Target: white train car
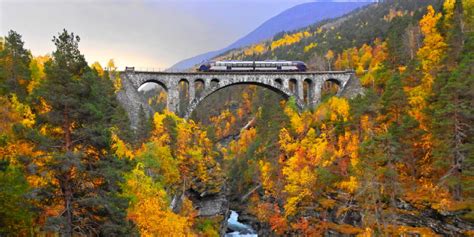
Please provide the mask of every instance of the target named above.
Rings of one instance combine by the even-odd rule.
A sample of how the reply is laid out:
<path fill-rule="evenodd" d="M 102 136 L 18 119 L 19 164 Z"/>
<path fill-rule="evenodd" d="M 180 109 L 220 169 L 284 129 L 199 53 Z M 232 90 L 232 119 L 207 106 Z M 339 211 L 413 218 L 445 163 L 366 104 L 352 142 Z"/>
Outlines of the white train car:
<path fill-rule="evenodd" d="M 298 61 L 271 61 L 215 61 L 203 64 L 198 68 L 198 71 L 207 72 L 239 72 L 258 71 L 263 72 L 284 71 L 306 71 L 307 68 L 304 62 Z"/>

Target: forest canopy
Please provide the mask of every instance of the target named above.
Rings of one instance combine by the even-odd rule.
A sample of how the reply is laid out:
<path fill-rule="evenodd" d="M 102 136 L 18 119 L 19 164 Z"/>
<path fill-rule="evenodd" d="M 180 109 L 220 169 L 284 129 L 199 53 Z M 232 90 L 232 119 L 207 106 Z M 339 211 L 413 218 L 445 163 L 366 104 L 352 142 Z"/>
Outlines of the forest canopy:
<path fill-rule="evenodd" d="M 255 219 L 248 222 L 263 235 L 282 235 L 321 236 L 328 233 L 355 236 L 435 236 L 469 236 L 474 234 L 474 144 L 474 3 L 470 0 L 384 1 L 372 4 L 341 18 L 320 23 L 301 30 L 276 35 L 273 39 L 221 55 L 222 59 L 304 59 L 312 70 L 354 70 L 365 92 L 354 98 L 337 97 L 330 93 L 333 88 L 329 86 L 318 106 L 302 111 L 297 110 L 294 98 L 284 100 L 269 90 L 255 86 L 241 86 L 214 94 L 202 108 L 205 112 L 186 120 L 160 106 L 152 113 L 141 112 L 139 128 L 132 129 L 126 111 L 116 97 L 125 89 L 112 59 L 105 68 L 96 62 L 89 64 L 80 50 L 81 37 L 65 29 L 52 38 L 55 50 L 49 55 L 35 56 L 26 48 L 21 34 L 11 29 L 0 44 L 0 235 L 11 236 L 218 236 L 225 233 L 224 225 L 230 207 Z M 203 214 L 204 201 L 225 199 L 228 205 L 223 213 L 207 216 Z M 148 103 L 163 103 L 164 94 L 157 94 Z"/>

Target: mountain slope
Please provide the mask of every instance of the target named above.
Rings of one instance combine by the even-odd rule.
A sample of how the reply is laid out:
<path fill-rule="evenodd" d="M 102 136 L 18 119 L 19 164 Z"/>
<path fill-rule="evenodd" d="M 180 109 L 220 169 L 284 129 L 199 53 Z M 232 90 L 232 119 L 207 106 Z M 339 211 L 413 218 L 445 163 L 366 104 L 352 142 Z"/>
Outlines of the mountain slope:
<path fill-rule="evenodd" d="M 190 68 L 199 63 L 210 59 L 229 50 L 244 47 L 272 37 L 277 33 L 284 31 L 291 31 L 313 24 L 326 19 L 335 18 L 343 15 L 355 9 L 370 3 L 371 2 L 312 2 L 298 5 L 287 10 L 270 19 L 248 34 L 227 47 L 222 49 L 201 54 L 181 61 L 172 66 L 171 69 L 182 70 Z"/>
<path fill-rule="evenodd" d="M 407 61 L 412 58 L 421 39 L 417 23 L 425 13 L 428 5 L 432 5 L 440 9 L 443 1 L 439 0 L 425 1 L 392 1 L 376 4 L 357 10 L 337 19 L 319 22 L 286 34 L 278 34 L 270 40 L 262 41 L 257 44 L 229 51 L 217 57 L 218 60 L 263 60 L 268 59 L 279 60 L 298 60 L 306 62 L 311 70 L 325 70 L 329 68 L 326 56 L 329 50 L 337 55 L 331 59 L 333 63 L 337 60 L 337 56 L 345 50 L 362 47 L 364 44 L 372 46 L 378 45 L 376 39 L 383 40 L 390 38 L 389 47 L 397 47 L 398 55 L 397 60 Z M 358 69 L 357 65 L 349 64 L 340 69 Z M 415 48 L 409 49 L 408 45 L 412 45 Z M 369 65 L 359 65 L 365 67 Z"/>

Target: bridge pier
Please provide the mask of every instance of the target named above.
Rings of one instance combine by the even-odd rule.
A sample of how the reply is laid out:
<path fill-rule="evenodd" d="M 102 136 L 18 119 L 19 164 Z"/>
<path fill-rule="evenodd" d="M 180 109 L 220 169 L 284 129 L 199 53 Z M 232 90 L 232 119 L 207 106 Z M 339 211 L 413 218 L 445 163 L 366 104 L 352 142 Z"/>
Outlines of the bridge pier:
<path fill-rule="evenodd" d="M 177 87 L 168 89 L 167 108 L 168 110 L 177 114 L 179 111 L 178 112 L 179 104 L 179 89 L 178 85 Z"/>
<path fill-rule="evenodd" d="M 196 96 L 195 91 L 195 81 L 190 81 L 189 84 L 189 103 L 192 103 L 193 99 L 194 101 Z"/>
<path fill-rule="evenodd" d="M 302 80 L 297 80 L 296 87 L 296 94 L 297 98 L 304 102 L 304 79 Z M 309 99 L 308 101 L 312 100 L 309 98 L 308 98 Z"/>
<path fill-rule="evenodd" d="M 322 85 L 324 82 L 320 80 L 314 80 L 313 87 L 313 94 L 311 104 L 312 107 L 316 106 L 320 101 L 321 100 L 322 86 Z"/>
<path fill-rule="evenodd" d="M 289 84 L 289 80 L 291 79 L 287 78 L 282 78 L 283 86 L 283 88 L 289 91 L 290 91 Z"/>

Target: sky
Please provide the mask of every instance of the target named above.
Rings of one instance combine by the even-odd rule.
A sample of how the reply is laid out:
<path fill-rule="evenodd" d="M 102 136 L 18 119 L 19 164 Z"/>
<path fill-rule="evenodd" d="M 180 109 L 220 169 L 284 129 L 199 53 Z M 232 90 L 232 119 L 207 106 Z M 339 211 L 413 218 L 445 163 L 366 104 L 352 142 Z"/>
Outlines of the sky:
<path fill-rule="evenodd" d="M 64 29 L 79 35 L 81 39 L 79 46 L 82 53 L 90 64 L 97 61 L 105 66 L 109 59 L 113 59 L 120 68 L 127 66 L 134 66 L 138 68 L 145 68 L 164 69 L 183 59 L 202 53 L 223 48 L 251 31 L 268 19 L 293 6 L 306 2 L 311 0 L 154 0 L 46 0 L 0 0 L 0 35 L 5 36 L 11 28 L 21 34 L 25 43 L 25 47 L 31 50 L 33 55 L 39 55 L 50 54 L 54 49 L 52 38 Z"/>

